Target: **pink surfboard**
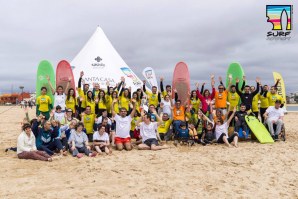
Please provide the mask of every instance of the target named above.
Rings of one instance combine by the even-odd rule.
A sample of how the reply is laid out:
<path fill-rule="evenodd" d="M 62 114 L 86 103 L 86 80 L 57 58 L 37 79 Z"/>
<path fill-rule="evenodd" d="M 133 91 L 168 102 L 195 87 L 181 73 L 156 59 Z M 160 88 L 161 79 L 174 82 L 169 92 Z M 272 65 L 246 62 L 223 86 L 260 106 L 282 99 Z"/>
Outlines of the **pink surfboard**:
<path fill-rule="evenodd" d="M 66 60 L 63 60 L 59 62 L 56 69 L 56 86 L 60 86 L 60 84 L 63 88 L 64 89 L 66 88 L 69 78 L 71 78 L 71 83 L 70 81 L 68 89 L 73 88 L 75 91 L 75 83 L 71 66 L 70 65 Z M 67 90 L 66 92 L 68 92 Z"/>
<path fill-rule="evenodd" d="M 173 75 L 172 87 L 173 91 L 173 99 L 174 97 L 174 89 L 176 89 L 178 94 L 178 99 L 181 100 L 182 104 L 184 104 L 188 99 L 189 101 L 190 83 L 190 77 L 188 69 L 188 66 L 183 62 L 179 62 L 178 64 L 177 62 Z"/>

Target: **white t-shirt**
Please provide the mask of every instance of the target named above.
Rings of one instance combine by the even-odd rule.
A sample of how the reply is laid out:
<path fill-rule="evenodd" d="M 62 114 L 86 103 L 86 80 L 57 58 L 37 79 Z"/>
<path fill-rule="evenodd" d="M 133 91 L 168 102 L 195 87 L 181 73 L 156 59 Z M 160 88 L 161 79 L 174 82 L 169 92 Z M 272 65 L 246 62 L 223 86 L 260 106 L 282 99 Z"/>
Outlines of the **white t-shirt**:
<path fill-rule="evenodd" d="M 116 137 L 125 138 L 130 137 L 131 122 L 132 120 L 131 116 L 129 115 L 123 118 L 121 116 L 117 115 L 115 116 L 116 126 Z"/>
<path fill-rule="evenodd" d="M 99 117 L 98 118 L 97 122 L 94 123 L 98 124 L 102 123 L 102 121 L 103 117 L 101 116 Z M 110 119 L 108 117 L 108 124 L 111 125 L 112 125 L 112 123 Z"/>
<path fill-rule="evenodd" d="M 271 120 L 278 120 L 280 116 L 281 117 L 284 116 L 284 110 L 281 108 L 277 109 L 273 106 L 269 106 L 266 111 L 267 114 L 268 112 L 268 118 Z"/>
<path fill-rule="evenodd" d="M 169 100 L 168 102 L 164 100 L 162 100 L 163 105 L 164 103 L 163 109 L 163 113 L 167 113 L 171 118 L 171 103 Z"/>
<path fill-rule="evenodd" d="M 61 124 L 65 124 L 65 113 L 61 112 L 59 113 L 55 112 L 54 115 L 54 119 L 59 121 Z"/>
<path fill-rule="evenodd" d="M 65 110 L 66 104 L 65 106 L 66 96 L 64 92 L 62 95 L 58 95 L 56 91 L 55 93 L 54 108 L 59 105 L 61 108 L 61 110 Z"/>
<path fill-rule="evenodd" d="M 103 135 L 102 134 L 101 136 L 97 130 L 93 135 L 93 141 L 109 141 L 109 136 L 105 131 Z"/>
<path fill-rule="evenodd" d="M 157 139 L 156 135 L 157 127 L 157 122 L 150 122 L 150 124 L 148 125 L 143 122 L 141 122 L 139 126 L 140 130 L 140 134 L 142 138 L 142 142 L 147 141 L 145 140 L 153 138 Z"/>
<path fill-rule="evenodd" d="M 227 122 L 223 123 L 225 124 L 220 125 L 216 125 L 215 130 L 216 140 L 220 137 L 222 133 L 225 133 L 228 139 L 228 130 L 227 132 L 228 128 Z"/>

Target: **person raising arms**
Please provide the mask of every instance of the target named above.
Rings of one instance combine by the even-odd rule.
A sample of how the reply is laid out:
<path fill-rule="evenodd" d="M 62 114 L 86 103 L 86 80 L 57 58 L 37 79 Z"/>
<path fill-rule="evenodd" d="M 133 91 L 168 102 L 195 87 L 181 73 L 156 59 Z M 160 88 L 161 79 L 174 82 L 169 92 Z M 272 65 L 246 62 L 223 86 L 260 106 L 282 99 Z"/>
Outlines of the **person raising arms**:
<path fill-rule="evenodd" d="M 155 114 L 158 121 L 159 122 L 151 122 L 151 117 L 149 114 L 145 114 L 143 110 L 142 110 L 141 114 L 141 118 L 136 122 L 136 124 L 140 129 L 140 134 L 142 138 L 142 143 L 138 145 L 138 149 L 141 150 L 155 150 L 153 151 L 169 148 L 166 146 L 159 146 L 158 141 L 160 138 L 157 129 L 158 127 L 161 123 L 161 119 L 158 115 L 156 111 L 155 110 L 153 114 Z"/>
<path fill-rule="evenodd" d="M 147 80 L 143 80 L 143 91 L 146 93 L 148 101 L 148 104 L 153 105 L 156 107 L 158 107 L 159 104 L 161 100 L 161 97 L 159 92 L 157 92 L 157 88 L 156 86 L 152 86 L 152 92 L 146 90 L 146 85 L 145 87 L 146 81 Z"/>
<path fill-rule="evenodd" d="M 56 91 L 55 90 L 52 85 L 50 81 L 50 77 L 48 76 L 46 76 L 47 80 L 48 80 L 48 84 L 50 85 L 52 92 L 54 96 L 54 107 L 58 106 L 58 104 L 61 108 L 63 113 L 65 111 L 66 107 L 65 100 L 66 102 L 66 94 L 68 93 L 69 83 L 71 82 L 72 78 L 68 78 L 67 85 L 64 91 L 63 88 L 61 85 L 58 85 Z"/>
<path fill-rule="evenodd" d="M 132 98 L 133 108 L 130 114 L 128 115 L 127 116 L 127 111 L 124 107 L 120 108 L 120 112 L 119 116 L 116 112 L 115 113 L 114 106 L 117 102 L 117 99 L 114 99 L 112 105 L 111 110 L 112 108 L 112 115 L 114 118 L 116 122 L 116 130 L 115 139 L 116 149 L 121 151 L 122 150 L 125 148 L 126 150 L 130 151 L 132 148 L 130 135 L 131 123 L 133 117 L 134 117 L 136 109 L 135 103 L 136 103 L 134 99 L 133 100 Z"/>
<path fill-rule="evenodd" d="M 236 111 L 236 106 L 233 111 L 233 113 L 225 123 L 224 122 L 222 119 L 219 119 L 215 121 L 215 136 L 218 144 L 219 143 L 223 143 L 227 145 L 228 147 L 232 146 L 229 144 L 231 143 L 236 147 L 238 147 L 238 134 L 236 133 L 232 134 L 231 137 L 228 137 L 228 130 L 229 124 L 234 116 Z"/>
<path fill-rule="evenodd" d="M 82 79 L 84 75 L 84 73 L 82 70 L 80 73 L 80 77 L 78 83 L 78 91 L 80 100 L 79 101 L 79 106 L 81 107 L 80 110 L 81 112 L 80 113 L 84 111 L 86 107 L 86 94 L 89 89 L 89 84 L 85 84 L 84 82 L 86 81 L 82 80 Z M 83 82 L 83 90 L 81 89 L 81 85 Z"/>
<path fill-rule="evenodd" d="M 168 96 L 171 91 L 172 93 L 172 89 L 170 85 L 166 85 L 166 90 L 164 90 L 163 84 L 164 78 L 162 77 L 160 77 L 160 86 L 161 92 L 163 96 L 164 99 L 167 94 Z"/>
<path fill-rule="evenodd" d="M 78 106 L 77 100 L 75 94 L 75 90 L 72 88 L 71 87 L 68 91 L 66 98 L 65 105 L 66 103 L 66 110 L 71 109 L 73 114 L 73 116 L 75 116 L 76 110 Z"/>
<path fill-rule="evenodd" d="M 250 93 L 250 86 L 246 85 L 244 88 L 244 92 L 243 94 L 241 90 L 240 92 L 238 85 L 239 85 L 239 78 L 236 78 L 236 91 L 239 96 L 240 96 L 242 103 L 244 103 L 246 106 L 246 111 L 250 110 L 252 107 L 252 101 L 254 96 L 258 94 L 259 90 L 260 79 L 258 78 L 256 78 L 256 84 L 257 82 L 256 89 L 254 92 Z"/>

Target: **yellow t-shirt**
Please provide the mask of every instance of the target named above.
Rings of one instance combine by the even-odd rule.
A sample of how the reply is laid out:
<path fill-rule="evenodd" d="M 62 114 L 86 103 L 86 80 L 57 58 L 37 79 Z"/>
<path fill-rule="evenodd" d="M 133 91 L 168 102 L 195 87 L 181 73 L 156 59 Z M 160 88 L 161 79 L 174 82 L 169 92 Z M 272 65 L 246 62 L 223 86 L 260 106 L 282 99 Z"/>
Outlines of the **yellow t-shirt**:
<path fill-rule="evenodd" d="M 38 106 L 39 104 L 39 108 L 38 110 L 42 112 L 48 112 L 49 110 L 49 105 L 52 104 L 51 98 L 47 95 L 42 95 L 38 97 L 36 103 Z"/>
<path fill-rule="evenodd" d="M 260 108 L 268 108 L 269 107 L 269 103 L 268 98 L 266 95 L 265 97 L 262 95 L 261 94 L 259 98 L 261 103 L 260 104 Z"/>
<path fill-rule="evenodd" d="M 165 89 L 162 93 L 163 98 L 165 98 L 165 97 L 168 93 Z"/>
<path fill-rule="evenodd" d="M 153 104 L 156 108 L 157 107 L 159 102 L 158 101 L 158 93 L 154 94 L 152 92 L 146 91 L 148 102 L 149 105 Z"/>
<path fill-rule="evenodd" d="M 199 99 L 194 98 L 191 100 L 190 98 L 190 103 L 195 110 L 196 114 L 197 113 L 200 106 L 200 102 L 201 103 Z"/>
<path fill-rule="evenodd" d="M 75 107 L 77 104 L 77 100 L 73 97 L 71 95 L 68 101 L 66 97 L 65 105 L 66 103 L 66 108 L 68 109 L 72 109 L 73 113 L 75 113 Z"/>
<path fill-rule="evenodd" d="M 85 100 L 86 102 L 86 107 L 89 106 L 91 107 L 91 114 L 94 114 L 95 112 L 95 104 L 96 106 L 95 101 L 91 100 L 91 101 L 87 99 Z"/>
<path fill-rule="evenodd" d="M 140 117 L 133 117 L 131 123 L 131 129 L 129 130 L 134 131 L 135 127 L 136 127 L 136 123 Z"/>
<path fill-rule="evenodd" d="M 85 114 L 83 120 L 84 125 L 86 129 L 86 133 L 88 134 L 92 134 L 93 132 L 93 127 L 95 120 L 95 116 L 96 118 L 95 114 Z"/>
<path fill-rule="evenodd" d="M 284 103 L 283 99 L 280 95 L 276 94 L 271 94 L 273 93 L 269 92 L 268 91 L 267 96 L 269 104 L 269 106 L 274 106 L 275 105 L 275 101 L 277 100 L 281 100 L 282 103 Z"/>
<path fill-rule="evenodd" d="M 121 95 L 119 99 L 120 103 L 120 107 L 122 108 L 126 108 L 127 112 L 129 109 L 129 107 L 130 99 L 123 96 L 124 94 L 123 92 L 122 97 Z"/>
<path fill-rule="evenodd" d="M 104 104 L 104 102 L 101 98 L 98 102 L 98 108 L 101 109 L 107 109 L 107 105 L 106 107 L 107 102 L 107 98 L 106 97 L 106 101 Z"/>
<path fill-rule="evenodd" d="M 229 92 L 228 93 L 228 102 L 230 103 L 229 110 L 229 111 L 233 111 L 234 107 L 237 107 L 239 102 L 240 97 L 239 96 L 235 91 L 235 93 Z"/>
<path fill-rule="evenodd" d="M 259 110 L 258 104 L 260 96 L 259 92 L 258 94 L 253 97 L 252 104 L 252 111 L 254 112 L 258 112 Z"/>
<path fill-rule="evenodd" d="M 78 93 L 80 98 L 82 98 L 81 105 L 82 108 L 86 108 L 86 96 L 84 92 L 81 88 L 78 88 Z"/>
<path fill-rule="evenodd" d="M 172 121 L 173 120 L 169 119 L 166 121 L 162 121 L 160 125 L 159 125 L 157 130 L 159 134 L 160 133 L 163 134 L 167 133 L 172 122 Z"/>

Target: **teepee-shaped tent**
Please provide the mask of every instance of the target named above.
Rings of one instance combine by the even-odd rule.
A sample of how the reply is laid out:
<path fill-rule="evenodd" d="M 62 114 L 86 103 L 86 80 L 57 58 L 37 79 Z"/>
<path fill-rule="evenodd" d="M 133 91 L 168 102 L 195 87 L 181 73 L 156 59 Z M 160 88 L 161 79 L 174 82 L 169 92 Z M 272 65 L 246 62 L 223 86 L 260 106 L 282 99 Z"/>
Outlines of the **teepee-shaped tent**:
<path fill-rule="evenodd" d="M 84 71 L 84 75 L 83 79 L 92 87 L 92 83 L 99 83 L 102 88 L 106 88 L 106 82 L 109 81 L 111 86 L 115 86 L 120 80 L 122 76 L 125 77 L 126 83 L 126 87 L 131 86 L 133 92 L 144 84 L 140 80 L 120 56 L 114 48 L 100 27 L 97 27 L 96 31 L 78 54 L 71 63 L 71 66 L 73 66 L 73 72 L 76 84 L 78 82 L 81 71 Z"/>

